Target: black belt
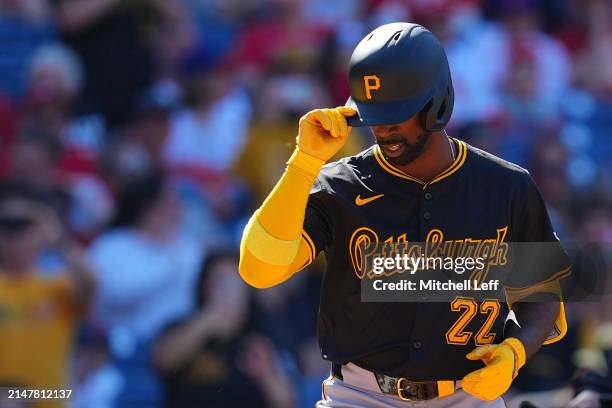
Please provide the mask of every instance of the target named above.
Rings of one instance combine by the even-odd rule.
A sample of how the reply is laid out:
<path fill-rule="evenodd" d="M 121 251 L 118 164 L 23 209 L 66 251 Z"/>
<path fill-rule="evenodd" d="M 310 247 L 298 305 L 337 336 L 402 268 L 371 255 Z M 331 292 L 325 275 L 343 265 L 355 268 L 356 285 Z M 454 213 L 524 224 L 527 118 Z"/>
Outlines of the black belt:
<path fill-rule="evenodd" d="M 406 378 L 400 377 L 393 377 L 382 374 L 372 372 L 376 379 L 381 392 L 385 394 L 396 395 L 401 399 L 407 401 L 422 401 L 450 395 L 455 391 L 455 381 L 412 381 Z M 331 372 L 334 377 L 343 380 L 341 365 L 336 363 L 332 363 Z"/>

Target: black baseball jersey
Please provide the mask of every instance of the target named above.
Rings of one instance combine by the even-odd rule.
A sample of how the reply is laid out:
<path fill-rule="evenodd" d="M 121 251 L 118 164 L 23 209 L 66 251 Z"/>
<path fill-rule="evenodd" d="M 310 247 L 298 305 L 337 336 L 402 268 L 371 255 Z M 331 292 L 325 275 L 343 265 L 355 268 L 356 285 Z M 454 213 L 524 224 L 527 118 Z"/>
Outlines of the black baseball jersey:
<path fill-rule="evenodd" d="M 508 313 L 508 306 L 503 302 L 476 310 L 466 324 L 464 307 L 445 302 L 362 302 L 360 282 L 364 275 L 355 261 L 356 244 L 362 240 L 389 242 L 401 239 L 422 243 L 434 236 L 440 241 L 497 239 L 512 242 L 557 242 L 542 198 L 529 173 L 520 167 L 471 146 L 460 140 L 452 139 L 457 151 L 456 159 L 447 169 L 426 183 L 407 175 L 388 163 L 377 144 L 356 155 L 325 165 L 312 188 L 306 211 L 303 236 L 311 248 L 313 257 L 323 251 L 328 262 L 322 285 L 318 325 L 319 341 L 323 358 L 338 363 L 352 362 L 371 371 L 418 380 L 460 379 L 469 372 L 482 367 L 482 362 L 466 360 L 465 355 L 479 344 L 498 343 L 503 339 L 503 326 Z M 560 270 L 550 270 L 538 275 L 538 280 L 558 274 Z M 453 332 L 463 315 L 459 330 Z"/>

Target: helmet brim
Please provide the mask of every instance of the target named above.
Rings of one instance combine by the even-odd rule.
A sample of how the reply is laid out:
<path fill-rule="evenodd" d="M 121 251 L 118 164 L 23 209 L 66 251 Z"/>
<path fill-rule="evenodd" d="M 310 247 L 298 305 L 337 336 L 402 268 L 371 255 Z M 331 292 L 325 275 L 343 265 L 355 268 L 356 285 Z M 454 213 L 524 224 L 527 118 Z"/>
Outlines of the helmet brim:
<path fill-rule="evenodd" d="M 355 127 L 360 127 L 382 125 L 390 125 L 402 123 L 419 113 L 431 99 L 431 92 L 427 92 L 417 97 L 414 97 L 404 101 L 381 102 L 373 103 L 369 102 L 361 103 L 355 100 L 350 96 L 345 105 L 358 111 L 356 114 L 347 118 L 347 125 Z"/>

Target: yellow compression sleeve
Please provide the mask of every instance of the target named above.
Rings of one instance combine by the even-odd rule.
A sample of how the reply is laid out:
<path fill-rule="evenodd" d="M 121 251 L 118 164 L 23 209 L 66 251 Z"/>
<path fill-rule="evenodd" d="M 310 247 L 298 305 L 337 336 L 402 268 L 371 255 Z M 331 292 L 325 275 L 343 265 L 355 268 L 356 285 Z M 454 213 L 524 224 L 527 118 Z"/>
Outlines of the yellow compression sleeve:
<path fill-rule="evenodd" d="M 303 227 L 306 206 L 311 188 L 322 166 L 325 162 L 296 149 L 287 163 L 287 168 L 279 181 L 260 207 L 252 216 L 243 233 L 240 251 L 241 252 L 239 270 L 242 277 L 249 284 L 256 287 L 269 287 L 283 282 L 312 259 L 308 245 L 302 242 L 301 234 Z"/>

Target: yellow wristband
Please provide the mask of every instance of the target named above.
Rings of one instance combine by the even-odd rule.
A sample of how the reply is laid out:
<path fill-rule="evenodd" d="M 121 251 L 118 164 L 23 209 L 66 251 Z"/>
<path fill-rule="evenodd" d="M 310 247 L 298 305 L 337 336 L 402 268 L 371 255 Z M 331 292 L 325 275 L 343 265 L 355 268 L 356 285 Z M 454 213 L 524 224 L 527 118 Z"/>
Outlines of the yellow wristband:
<path fill-rule="evenodd" d="M 297 146 L 287 163 L 288 166 L 293 166 L 301 170 L 311 176 L 314 181 L 321 169 L 325 163 L 325 161 L 310 155 L 300 150 Z"/>
<path fill-rule="evenodd" d="M 515 367 L 513 375 L 514 379 L 518 373 L 518 371 L 526 362 L 526 352 L 523 344 L 518 338 L 510 337 L 505 339 L 502 343 L 508 345 L 513 351 L 516 357 L 515 363 Z"/>
<path fill-rule="evenodd" d="M 243 241 L 246 248 L 250 251 L 252 255 L 264 262 L 273 265 L 283 266 L 290 265 L 294 260 L 298 251 L 301 240 L 301 236 L 294 240 L 289 241 L 276 238 L 266 231 L 259 221 L 258 216 L 259 211 L 256 211 L 249 221 L 243 232 Z"/>

